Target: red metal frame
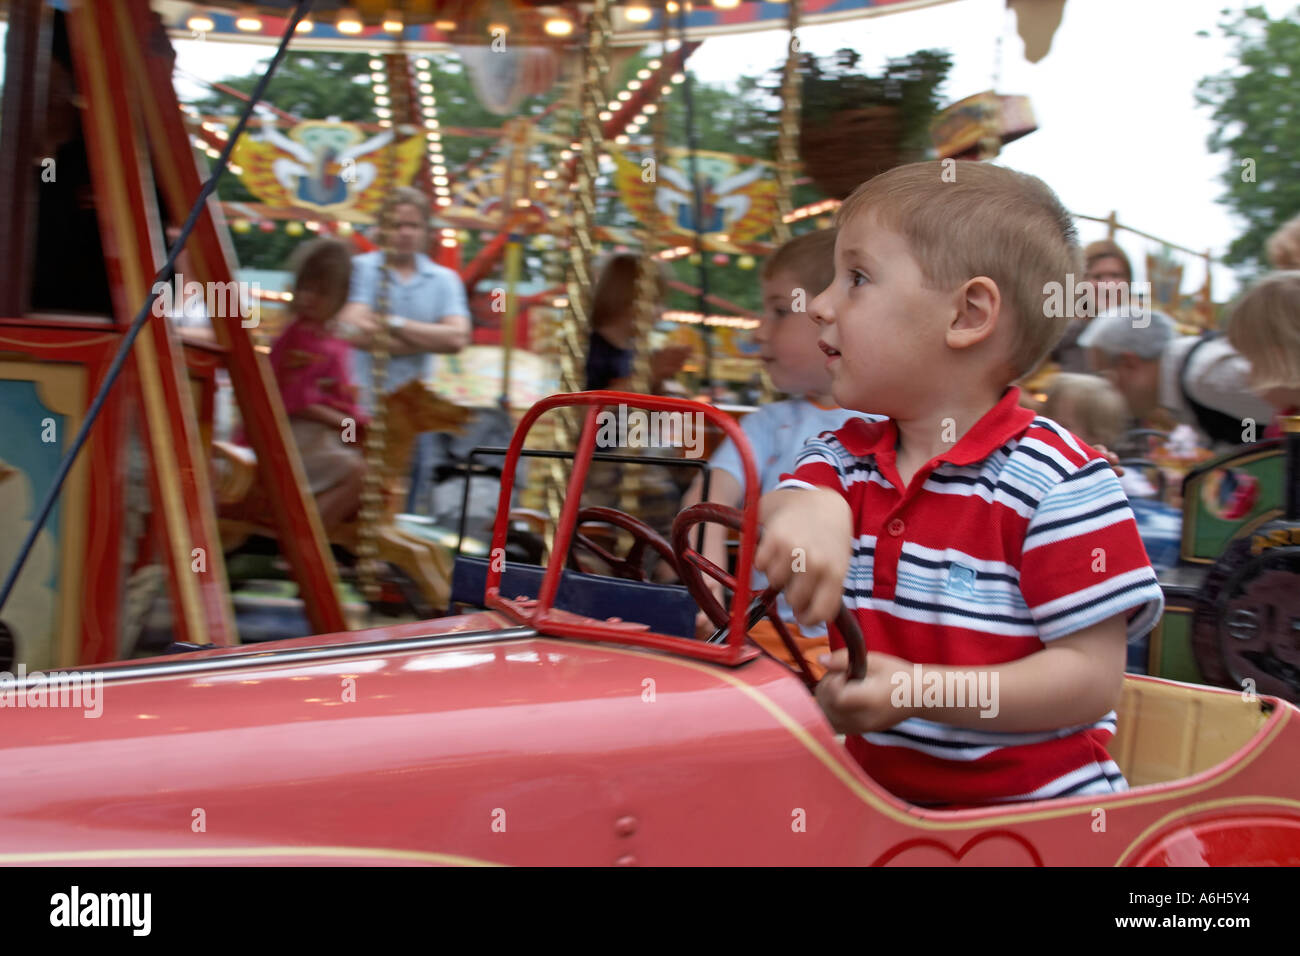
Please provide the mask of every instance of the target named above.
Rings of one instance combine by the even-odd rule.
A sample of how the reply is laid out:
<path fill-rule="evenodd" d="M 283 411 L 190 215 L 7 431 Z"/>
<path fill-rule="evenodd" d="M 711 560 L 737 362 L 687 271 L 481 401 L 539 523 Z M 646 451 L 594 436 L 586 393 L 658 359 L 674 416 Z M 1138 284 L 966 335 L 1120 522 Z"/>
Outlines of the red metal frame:
<path fill-rule="evenodd" d="M 227 367 L 248 438 L 257 454 L 262 484 L 269 498 L 280 545 L 306 600 L 304 609 L 314 630 L 320 634 L 348 629 L 337 591 L 337 573 L 316 508 L 303 491 L 307 486 L 296 449 L 288 439 L 288 423 L 269 364 L 255 351 L 254 343 L 238 316 L 213 317 L 213 328 L 227 355 Z M 174 219 L 182 221 L 202 186 L 171 79 L 170 66 L 164 57 L 146 55 L 142 45 L 159 25 L 145 0 L 117 0 L 112 5 L 121 28 L 112 48 L 132 66 L 145 125 L 156 150 L 155 167 L 162 192 Z M 222 229 L 219 202 L 212 196 L 197 222 L 187 248 L 200 279 L 223 283 L 234 279 L 233 253 Z"/>
<path fill-rule="evenodd" d="M 0 279 L 0 315 L 23 315 L 27 310 L 36 237 L 37 185 L 28 162 L 43 145 L 48 88 L 52 10 L 43 3 L 18 2 L 9 4 L 6 43 L 5 83 L 8 92 L 9 105 L 0 121 L 0 136 L 7 147 L 0 152 L 0 178 L 8 187 L 0 201 L 0 262 L 4 262 L 7 275 Z"/>
<path fill-rule="evenodd" d="M 542 414 L 558 408 L 583 407 L 587 410 L 564 503 L 538 599 L 502 597 L 500 590 L 505 561 L 490 559 L 483 605 L 503 612 L 515 622 L 532 626 L 541 634 L 612 642 L 662 650 L 716 663 L 736 665 L 754 658 L 760 652 L 746 641 L 746 617 L 751 594 L 749 583 L 758 533 L 759 481 L 748 442 L 735 419 L 712 406 L 687 400 L 611 391 L 556 394 L 535 404 L 519 422 L 506 455 L 490 556 L 504 556 L 515 470 L 529 430 Z M 651 631 L 644 625 L 619 621 L 597 622 L 553 607 L 581 505 L 581 493 L 595 448 L 598 415 L 608 407 L 621 405 L 643 410 L 702 415 L 723 430 L 739 449 L 745 479 L 740 549 L 727 644 L 718 645 Z"/>
<path fill-rule="evenodd" d="M 223 645 L 237 642 L 206 462 L 200 447 L 196 415 L 189 394 L 178 341 L 168 322 L 151 317 L 135 342 L 132 357 L 146 427 L 143 431 L 151 460 L 150 478 L 157 517 L 168 541 L 168 581 L 175 610 L 175 629 L 180 640 Z M 141 34 L 122 36 L 122 3 L 74 5 L 67 21 L 79 89 L 87 100 L 85 133 L 115 314 L 120 327 L 128 325 L 151 289 L 149 285 L 161 261 L 161 227 L 156 213 L 146 137 L 139 118 L 139 100 L 133 95 L 131 62 L 106 53 L 139 45 Z M 196 569 L 190 557 L 202 554 L 205 562 Z"/>

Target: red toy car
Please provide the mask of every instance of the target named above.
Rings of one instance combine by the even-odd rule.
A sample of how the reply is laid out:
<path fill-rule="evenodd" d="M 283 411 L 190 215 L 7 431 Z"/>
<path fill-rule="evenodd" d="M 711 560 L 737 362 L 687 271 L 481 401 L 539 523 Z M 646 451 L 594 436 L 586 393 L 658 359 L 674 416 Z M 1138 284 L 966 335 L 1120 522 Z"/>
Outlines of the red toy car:
<path fill-rule="evenodd" d="M 1300 864 L 1300 711 L 1279 699 L 1139 677 L 1127 677 L 1112 752 L 1134 789 L 1124 793 L 958 811 L 921 810 L 890 795 L 867 777 L 842 746 L 800 679 L 744 642 L 749 571 L 757 533 L 757 489 L 752 458 L 735 421 L 705 405 L 610 392 L 555 396 L 532 408 L 516 432 L 507 461 L 493 548 L 505 542 L 510 480 L 528 428 L 543 412 L 568 404 L 588 411 L 566 505 L 546 570 L 535 569 L 536 596 L 510 594 L 511 572 L 496 552 L 486 563 L 485 611 L 393 627 L 150 659 L 32 679 L 6 690 L 0 799 L 0 861 L 18 864 L 390 863 L 403 864 L 708 864 L 1079 865 Z M 724 643 L 708 643 L 623 621 L 604 621 L 553 606 L 577 573 L 564 568 L 601 406 L 618 404 L 711 417 L 742 449 L 747 480 L 737 583 Z M 606 578 L 603 588 L 639 587 L 646 603 L 677 601 L 677 589 Z M 45 705 L 76 684 L 82 707 Z M 628 603 L 621 618 L 636 618 L 640 605 Z"/>

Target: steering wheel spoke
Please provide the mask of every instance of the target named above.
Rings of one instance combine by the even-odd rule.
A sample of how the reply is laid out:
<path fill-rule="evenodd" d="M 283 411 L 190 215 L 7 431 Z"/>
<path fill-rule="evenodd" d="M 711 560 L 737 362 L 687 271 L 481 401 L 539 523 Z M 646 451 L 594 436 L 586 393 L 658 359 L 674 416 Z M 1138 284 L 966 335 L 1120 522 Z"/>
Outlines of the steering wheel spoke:
<path fill-rule="evenodd" d="M 690 532 L 698 524 L 709 521 L 739 531 L 743 522 L 740 510 L 709 502 L 703 502 L 681 512 L 673 524 L 672 544 L 677 557 L 679 576 L 701 609 L 718 629 L 709 640 L 716 642 L 726 641 L 731 615 L 713 593 L 704 578 L 712 578 L 734 594 L 736 586 L 735 578 L 689 545 Z M 747 616 L 746 631 L 752 628 L 765 613 L 796 664 L 792 670 L 812 689 L 817 682 L 807 661 L 778 613 L 776 603 L 777 591 L 770 587 L 755 597 Z M 866 654 L 865 643 L 856 619 L 848 609 L 841 605 L 835 624 L 849 653 L 849 677 L 860 681 L 866 675 Z"/>
<path fill-rule="evenodd" d="M 568 566 L 576 570 L 583 570 L 576 555 L 584 551 L 598 558 L 607 565 L 613 576 L 629 580 L 644 581 L 648 580 L 644 565 L 647 548 L 653 549 L 680 576 L 676 554 L 668 542 L 652 528 L 637 518 L 612 508 L 593 506 L 579 510 L 568 556 Z M 625 557 L 620 558 L 581 530 L 583 525 L 604 524 L 626 531 L 632 535 L 633 543 Z"/>

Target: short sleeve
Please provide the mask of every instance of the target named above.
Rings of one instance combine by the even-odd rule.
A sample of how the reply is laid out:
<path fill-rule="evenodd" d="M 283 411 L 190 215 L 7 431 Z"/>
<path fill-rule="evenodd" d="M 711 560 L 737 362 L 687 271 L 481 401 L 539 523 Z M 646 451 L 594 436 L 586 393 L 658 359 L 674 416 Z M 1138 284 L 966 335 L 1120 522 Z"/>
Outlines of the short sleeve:
<path fill-rule="evenodd" d="M 796 459 L 794 472 L 782 475 L 777 489 L 800 488 L 810 489 L 825 488 L 836 491 L 847 498 L 847 469 L 851 463 L 851 459 L 843 445 L 833 434 L 824 434 L 807 440 Z"/>
<path fill-rule="evenodd" d="M 435 320 L 440 320 L 448 316 L 459 315 L 468 317 L 470 315 L 463 283 L 455 272 L 449 270 L 441 274 L 441 293 L 438 302 Z"/>
<path fill-rule="evenodd" d="M 1126 611 L 1129 640 L 1141 637 L 1154 626 L 1163 608 L 1163 594 L 1142 542 L 1134 515 L 1117 477 L 1104 460 L 1091 460 L 1051 488 L 1040 501 L 1029 523 L 1022 548 L 1020 588 L 1042 641 L 1047 642 L 1085 629 Z"/>
<path fill-rule="evenodd" d="M 776 429 L 771 417 L 762 409 L 740 418 L 739 425 L 750 446 L 760 483 L 763 478 L 763 465 L 770 455 L 772 439 Z M 742 461 L 739 450 L 731 438 L 727 437 L 722 442 L 709 461 L 710 468 L 728 473 L 742 486 L 744 481 Z M 763 492 L 769 489 L 761 488 Z"/>
<path fill-rule="evenodd" d="M 372 268 L 370 260 L 362 256 L 355 256 L 352 261 L 352 265 L 348 296 L 348 303 L 359 302 L 373 308 L 375 301 L 376 283 L 378 272 L 377 268 Z"/>
<path fill-rule="evenodd" d="M 1186 377 L 1187 391 L 1195 401 L 1212 409 L 1242 420 L 1253 420 L 1257 422 L 1268 422 L 1272 416 L 1272 408 L 1250 389 L 1251 366 L 1249 361 L 1227 345 L 1216 340 L 1206 344 L 1201 351 L 1215 350 L 1206 359 L 1197 362 Z"/>

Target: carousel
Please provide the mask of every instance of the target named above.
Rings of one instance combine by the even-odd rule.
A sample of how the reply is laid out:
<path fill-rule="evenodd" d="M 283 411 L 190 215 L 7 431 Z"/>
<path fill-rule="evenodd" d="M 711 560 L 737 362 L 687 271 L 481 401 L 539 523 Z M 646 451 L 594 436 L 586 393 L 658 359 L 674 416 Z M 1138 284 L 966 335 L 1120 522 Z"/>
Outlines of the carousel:
<path fill-rule="evenodd" d="M 285 569 L 304 634 L 334 633 L 378 623 L 395 607 L 420 620 L 452 610 L 456 555 L 486 555 L 489 532 L 405 512 L 409 463 L 419 433 L 473 434 L 473 422 L 497 416 L 507 435 L 528 407 L 547 394 L 582 390 L 595 259 L 612 248 L 638 256 L 638 338 L 690 345 L 696 389 L 754 377 L 753 313 L 710 292 L 709 269 L 730 261 L 746 268 L 793 232 L 824 220 L 855 183 L 904 159 L 889 104 L 841 110 L 819 128 L 800 115 L 806 85 L 815 83 L 798 41 L 800 28 L 934 5 L 846 0 L 828 4 L 528 3 L 72 3 L 65 12 L 34 0 L 9 5 L 2 156 L 19 186 L 0 206 L 0 235 L 13 266 L 2 288 L 0 403 L 12 423 L 0 446 L 0 501 L 13 532 L 0 547 L 0 663 L 33 669 L 98 663 L 179 647 L 234 646 L 257 631 L 240 623 L 239 574 L 253 553 Z M 434 381 L 386 391 L 387 332 L 372 346 L 377 416 L 365 433 L 366 487 L 356 519 L 327 536 L 309 493 L 265 352 L 291 301 L 287 292 L 247 293 L 231 238 L 249 230 L 341 236 L 361 251 L 387 248 L 377 215 L 386 192 L 412 184 L 434 201 L 429 256 L 460 274 L 475 316 L 476 342 Z M 1170 572 L 1170 613 L 1134 666 L 1159 674 L 1235 685 L 1248 678 L 1285 697 L 1298 697 L 1292 648 L 1278 650 L 1247 607 L 1256 581 L 1264 602 L 1290 547 L 1267 547 L 1269 561 L 1206 576 L 1205 567 L 1288 518 L 1282 443 L 1253 445 L 1228 461 L 1201 463 L 1188 479 L 1179 566 Z M 713 36 L 775 28 L 789 32 L 789 50 L 774 90 L 779 103 L 773 153 L 765 158 L 699 149 L 689 57 Z M 264 96 L 267 84 L 288 49 L 364 51 L 375 112 L 368 123 L 292 114 Z M 528 470 L 508 508 L 524 552 L 544 555 L 552 547 L 565 500 L 580 423 L 574 412 L 558 409 L 530 432 Z M 252 94 L 230 90 L 238 111 L 207 115 L 177 98 L 173 40 L 275 44 L 275 57 Z M 926 117 L 932 155 L 981 162 L 1035 127 L 1028 99 L 985 90 Z M 475 129 L 443 125 L 429 56 L 456 55 L 498 126 Z M 184 276 L 207 291 L 212 336 L 196 338 L 162 317 L 182 260 Z M 1047 55 L 1061 3 L 1013 1 L 1028 58 Z M 675 260 L 696 266 L 695 282 L 673 281 L 696 305 L 658 314 L 654 277 Z M 222 387 L 234 398 L 246 444 L 216 434 Z M 449 162 L 444 141 L 468 134 L 491 140 L 465 163 Z M 237 177 L 253 201 L 220 200 L 214 189 L 221 175 Z M 521 293 L 521 262 L 530 254 L 543 261 L 541 286 Z M 592 529 L 606 551 L 630 546 L 626 528 Z M 1253 490 L 1227 511 L 1213 496 L 1226 485 Z M 633 512 L 642 492 L 633 476 L 619 489 L 619 504 Z M 638 392 L 649 390 L 645 348 L 634 370 Z M 674 99 L 687 118 L 680 133 L 665 122 Z M 500 481 L 504 438 L 485 480 Z M 463 255 L 469 233 L 479 238 L 474 255 Z"/>
<path fill-rule="evenodd" d="M 672 156 L 655 102 L 678 86 L 691 98 L 686 56 L 714 33 L 753 28 L 771 4 L 498 6 L 439 2 L 179 4 L 126 0 L 51 5 L 19 0 L 9 5 L 1 158 L 16 186 L 0 205 L 0 237 L 12 266 L 0 289 L 0 403 L 10 426 L 0 438 L 0 501 L 9 531 L 1 545 L 0 635 L 18 680 L 0 679 L 4 764 L 15 784 L 0 791 L 0 864 L 493 864 L 1130 865 L 1300 863 L 1300 789 L 1290 768 L 1300 743 L 1288 585 L 1300 539 L 1300 430 L 1199 466 L 1184 483 L 1184 560 L 1213 567 L 1183 574 L 1194 634 L 1167 627 L 1150 648 L 1152 668 L 1187 666 L 1181 681 L 1126 675 L 1112 752 L 1133 790 L 961 810 L 913 806 L 886 791 L 847 752 L 810 694 L 812 677 L 796 646 L 788 668 L 746 637 L 774 596 L 750 594 L 749 575 L 759 534 L 757 466 L 732 411 L 682 398 L 647 395 L 644 361 L 635 372 L 641 391 L 580 391 L 590 304 L 601 185 L 641 160 Z M 441 221 L 434 251 L 474 292 L 499 257 L 505 292 L 492 392 L 502 413 L 520 416 L 504 455 L 488 548 L 452 556 L 402 520 L 406 463 L 414 433 L 464 428 L 472 411 L 421 383 L 384 390 L 390 328 L 371 346 L 377 412 L 365 435 L 366 491 L 357 521 L 327 537 L 258 334 L 261 304 L 241 294 L 227 219 L 284 216 L 296 208 L 320 230 L 350 236 L 374 224 L 376 195 L 410 181 L 430 187 Z M 797 205 L 800 74 L 794 41 L 783 74 L 776 155 L 718 173 L 687 136 L 682 168 L 630 203 L 640 218 L 608 238 L 638 251 L 637 318 L 650 331 L 656 259 L 761 253 L 840 197 Z M 637 517 L 635 508 L 592 510 L 582 502 L 601 416 L 614 405 L 703 418 L 738 445 L 745 480 L 742 510 L 700 504 L 677 516 L 668 542 Z M 562 106 L 506 125 L 497 156 L 452 174 L 419 56 L 444 44 L 528 33 L 527 83 L 563 83 Z M 374 51 L 371 80 L 387 100 L 372 129 L 351 129 L 328 118 L 277 115 L 263 94 L 290 44 L 355 43 Z M 170 36 L 278 36 L 268 71 L 229 126 L 186 111 L 175 94 Z M 296 583 L 312 634 L 242 648 L 227 562 L 252 537 L 272 541 Z M 1023 111 L 988 95 L 948 116 L 946 149 L 979 161 L 1024 125 Z M 184 252 L 186 276 L 228 297 L 206 305 L 215 340 L 190 341 L 159 307 Z M 130 603 L 132 576 L 157 564 L 173 609 L 163 648 L 148 646 Z M 526 325 L 513 280 L 523 244 L 542 235 L 553 273 Z M 779 9 L 785 27 L 919 6 L 842 0 L 805 11 L 793 0 Z M 367 628 L 365 616 L 400 584 L 441 615 Z M 236 449 L 213 437 L 218 373 L 228 377 L 249 444 Z M 695 526 L 715 520 L 738 532 L 735 573 L 701 558 Z M 518 409 L 513 376 L 524 351 L 548 367 L 554 394 Z M 615 90 L 612 63 L 620 43 L 653 48 L 636 87 Z M 265 209 L 229 209 L 215 195 L 216 180 L 234 164 Z M 840 615 L 852 675 L 865 673 L 868 645 L 848 614 Z M 458 224 L 495 232 L 468 263 L 460 264 Z M 542 545 L 532 563 L 509 551 L 520 522 Z M 653 580 L 645 572 L 652 551 L 683 583 Z M 699 324 L 713 314 L 706 269 L 697 287 Z M 1059 14 L 1060 2 L 1013 0 L 1012 7 Z M 707 641 L 694 634 L 699 607 L 718 628 Z M 749 208 L 762 209 L 767 228 L 737 229 Z M 729 608 L 712 596 L 706 575 L 732 589 Z M 877 130 L 890 119 L 879 111 L 850 119 Z M 363 595 L 362 620 L 348 620 L 349 595 Z M 394 250 L 383 228 L 369 236 L 387 258 Z"/>

